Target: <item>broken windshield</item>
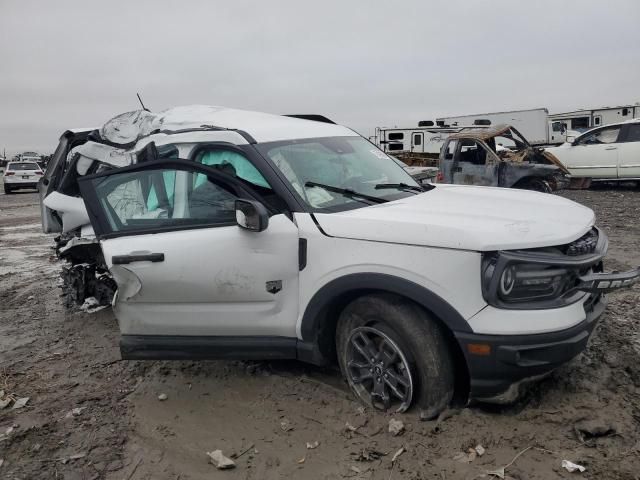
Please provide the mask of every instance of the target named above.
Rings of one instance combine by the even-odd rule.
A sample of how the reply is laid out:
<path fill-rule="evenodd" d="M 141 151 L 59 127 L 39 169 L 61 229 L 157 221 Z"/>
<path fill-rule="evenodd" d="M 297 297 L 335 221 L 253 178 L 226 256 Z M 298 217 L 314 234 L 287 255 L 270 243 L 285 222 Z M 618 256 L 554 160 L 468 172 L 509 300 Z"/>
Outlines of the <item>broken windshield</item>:
<path fill-rule="evenodd" d="M 270 159 L 283 174 L 305 203 L 314 209 L 336 211 L 366 206 L 361 199 L 367 197 L 375 197 L 384 200 L 393 200 L 412 195 L 411 188 L 420 189 L 420 187 L 404 169 L 388 156 L 362 137 L 328 137 L 268 143 L 257 146 L 261 153 Z M 383 184 L 398 185 L 402 187 L 381 190 L 375 186 Z M 318 185 L 329 185 L 335 188 L 328 190 Z M 350 192 L 356 192 L 364 197 L 357 198 Z"/>

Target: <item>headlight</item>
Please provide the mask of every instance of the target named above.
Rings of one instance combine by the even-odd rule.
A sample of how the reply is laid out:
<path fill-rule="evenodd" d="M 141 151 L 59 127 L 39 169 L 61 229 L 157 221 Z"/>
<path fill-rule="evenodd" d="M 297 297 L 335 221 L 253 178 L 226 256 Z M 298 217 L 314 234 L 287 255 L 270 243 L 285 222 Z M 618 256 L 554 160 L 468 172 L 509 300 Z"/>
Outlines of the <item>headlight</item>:
<path fill-rule="evenodd" d="M 498 294 L 501 300 L 507 303 L 553 299 L 566 292 L 576 281 L 572 282 L 573 275 L 565 269 L 561 269 L 536 265 L 516 264 L 505 268 L 500 277 L 498 288 Z"/>
<path fill-rule="evenodd" d="M 607 250 L 608 241 L 606 235 L 595 227 L 578 239 L 568 244 L 535 249 L 487 252 L 482 255 L 482 294 L 487 303 L 498 308 L 517 309 L 534 309 L 557 308 L 577 301 L 585 295 L 585 289 L 580 287 L 581 277 L 603 271 L 602 260 Z"/>
<path fill-rule="evenodd" d="M 482 274 L 482 289 L 484 298 L 489 304 L 500 308 L 525 309 L 553 308 L 568 304 L 585 294 L 574 289 L 578 282 L 578 276 L 584 272 L 584 268 L 568 268 L 542 263 L 528 263 L 520 261 L 510 261 L 501 256 L 497 253 L 493 255 L 488 255 L 483 259 Z"/>

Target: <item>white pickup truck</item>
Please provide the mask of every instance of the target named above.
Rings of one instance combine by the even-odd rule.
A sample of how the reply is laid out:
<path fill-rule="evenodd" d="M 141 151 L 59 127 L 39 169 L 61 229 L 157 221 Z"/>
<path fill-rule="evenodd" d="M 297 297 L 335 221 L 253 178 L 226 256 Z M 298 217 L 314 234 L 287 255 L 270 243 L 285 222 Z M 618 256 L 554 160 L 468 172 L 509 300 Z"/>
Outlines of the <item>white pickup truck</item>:
<path fill-rule="evenodd" d="M 86 277 L 93 275 L 93 285 L 83 284 L 78 300 L 94 289 L 117 290 L 111 302 L 121 330 L 120 348 L 123 359 L 185 359 L 189 358 L 298 359 L 316 364 L 338 363 L 353 393 L 369 406 L 400 412 L 416 406 L 426 418 L 436 415 L 450 403 L 456 390 L 467 397 L 500 401 L 513 399 L 522 383 L 548 373 L 583 350 L 605 306 L 604 292 L 634 283 L 640 272 L 602 273 L 607 240 L 590 209 L 557 196 L 508 189 L 451 185 L 419 185 L 393 160 L 351 129 L 331 123 L 216 107 L 178 107 L 156 114 L 139 111 L 118 116 L 96 131 L 66 132 L 41 184 L 44 230 L 63 232 L 58 250 Z"/>

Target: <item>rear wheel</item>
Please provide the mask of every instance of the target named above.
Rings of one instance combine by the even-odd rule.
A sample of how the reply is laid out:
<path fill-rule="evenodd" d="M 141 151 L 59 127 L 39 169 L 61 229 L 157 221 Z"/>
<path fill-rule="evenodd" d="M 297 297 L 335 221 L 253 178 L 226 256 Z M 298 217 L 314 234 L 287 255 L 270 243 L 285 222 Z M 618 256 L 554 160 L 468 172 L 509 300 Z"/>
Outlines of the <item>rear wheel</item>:
<path fill-rule="evenodd" d="M 432 417 L 444 410 L 452 399 L 454 388 L 454 373 L 453 362 L 445 336 L 440 327 L 422 308 L 410 301 L 393 295 L 380 294 L 364 296 L 355 300 L 345 308 L 339 318 L 336 336 L 337 353 L 341 370 L 351 389 L 361 401 L 370 406 L 386 411 L 403 412 L 412 407 L 420 408 L 426 417 Z"/>
<path fill-rule="evenodd" d="M 10 187 L 6 184 L 3 185 L 4 189 L 4 193 L 6 194 L 10 194 L 12 191 Z"/>

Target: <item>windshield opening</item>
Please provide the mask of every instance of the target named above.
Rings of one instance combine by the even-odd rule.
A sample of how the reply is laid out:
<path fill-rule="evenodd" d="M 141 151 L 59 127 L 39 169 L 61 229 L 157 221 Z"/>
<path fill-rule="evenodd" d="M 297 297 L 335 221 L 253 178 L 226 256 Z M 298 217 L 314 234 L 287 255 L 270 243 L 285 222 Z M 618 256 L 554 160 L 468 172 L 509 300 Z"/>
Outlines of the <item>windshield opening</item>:
<path fill-rule="evenodd" d="M 511 128 L 506 131 L 498 135 L 489 138 L 484 141 L 490 149 L 500 157 L 514 151 L 523 150 L 529 147 L 528 142 L 520 135 L 518 131 L 513 128 Z"/>
<path fill-rule="evenodd" d="M 362 137 L 331 137 L 295 140 L 268 143 L 257 145 L 258 150 L 272 161 L 283 174 L 305 203 L 313 209 L 323 211 L 338 211 L 365 206 L 380 202 L 375 200 L 393 200 L 416 194 L 422 187 L 399 165 L 391 158 Z M 332 188 L 322 188 L 322 185 Z M 369 202 L 366 197 L 372 197 Z"/>

